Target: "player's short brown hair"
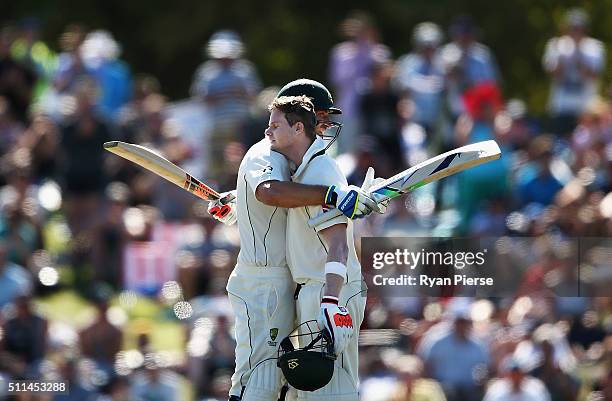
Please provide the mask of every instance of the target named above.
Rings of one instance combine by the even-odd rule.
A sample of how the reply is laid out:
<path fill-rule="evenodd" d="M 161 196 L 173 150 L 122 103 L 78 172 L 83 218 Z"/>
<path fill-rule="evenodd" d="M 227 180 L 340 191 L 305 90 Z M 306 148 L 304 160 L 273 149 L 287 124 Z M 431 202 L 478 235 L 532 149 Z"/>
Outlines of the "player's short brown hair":
<path fill-rule="evenodd" d="M 284 116 L 291 127 L 296 123 L 299 122 L 303 123 L 305 131 L 310 139 L 314 140 L 316 136 L 315 129 L 316 123 L 316 115 L 313 103 L 307 96 L 282 96 L 273 100 L 273 102 L 268 106 L 268 110 L 271 112 L 272 110 L 277 109 L 286 115 Z"/>

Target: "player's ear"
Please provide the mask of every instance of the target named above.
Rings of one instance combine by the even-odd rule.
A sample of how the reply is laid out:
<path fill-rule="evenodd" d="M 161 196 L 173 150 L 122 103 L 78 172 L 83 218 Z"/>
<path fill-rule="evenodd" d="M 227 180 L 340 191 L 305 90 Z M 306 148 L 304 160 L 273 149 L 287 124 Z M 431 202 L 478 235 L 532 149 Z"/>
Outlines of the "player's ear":
<path fill-rule="evenodd" d="M 305 128 L 303 123 L 301 122 L 296 122 L 293 127 L 295 131 L 296 134 L 300 132 L 300 131 L 303 132 Z"/>

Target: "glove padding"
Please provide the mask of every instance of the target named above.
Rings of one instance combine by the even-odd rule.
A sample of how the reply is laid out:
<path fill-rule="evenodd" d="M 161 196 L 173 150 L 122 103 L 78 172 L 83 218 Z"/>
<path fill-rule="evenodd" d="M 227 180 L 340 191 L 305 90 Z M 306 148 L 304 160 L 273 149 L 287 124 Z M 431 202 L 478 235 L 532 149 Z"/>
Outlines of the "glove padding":
<path fill-rule="evenodd" d="M 353 185 L 347 186 L 343 186 L 331 185 L 328 189 L 325 200 L 325 204 L 333 206 L 340 210 L 344 215 L 351 219 L 355 219 L 364 217 L 371 213 L 374 210 L 378 212 L 379 208 L 375 201 L 365 191 L 358 187 Z"/>
<path fill-rule="evenodd" d="M 387 199 L 381 202 L 379 198 L 383 197 L 381 195 L 375 194 L 370 193 L 370 189 L 380 183 L 386 179 L 379 177 L 375 179 L 375 172 L 373 167 L 368 167 L 367 172 L 361 187 L 362 191 L 366 192 L 369 198 L 377 202 L 378 210 L 372 208 L 372 210 L 378 212 L 376 213 L 384 214 L 386 211 L 390 201 L 390 199 Z"/>
<path fill-rule="evenodd" d="M 332 340 L 335 352 L 337 356 L 343 352 L 347 346 L 353 334 L 353 325 L 352 318 L 346 308 L 342 306 L 338 306 L 338 300 L 332 297 L 324 297 L 321 303 L 321 311 L 317 320 L 320 329 L 328 331 Z"/>
<path fill-rule="evenodd" d="M 235 191 L 231 191 L 220 194 L 220 198 L 218 200 L 210 201 L 207 209 L 209 214 L 215 219 L 227 225 L 233 225 L 237 221 L 236 210 L 236 198 Z"/>

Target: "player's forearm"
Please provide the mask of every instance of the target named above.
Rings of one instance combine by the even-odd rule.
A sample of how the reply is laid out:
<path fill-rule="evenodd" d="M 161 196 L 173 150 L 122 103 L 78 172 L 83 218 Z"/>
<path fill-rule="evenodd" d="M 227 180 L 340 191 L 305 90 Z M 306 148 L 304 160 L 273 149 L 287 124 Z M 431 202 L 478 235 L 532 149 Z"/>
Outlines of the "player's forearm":
<path fill-rule="evenodd" d="M 274 206 L 286 208 L 290 208 L 308 206 L 315 206 L 324 204 L 327 191 L 327 187 L 316 185 L 308 185 L 290 182 L 280 181 L 270 181 L 262 183 L 258 186 L 255 192 L 256 198 L 261 202 L 270 206 Z"/>
<path fill-rule="evenodd" d="M 348 256 L 348 248 L 346 236 L 346 224 L 337 224 L 320 232 L 328 245 L 328 254 L 325 267 L 325 278 L 326 284 L 323 296 L 329 296 L 338 297 L 346 278 L 346 264 Z"/>

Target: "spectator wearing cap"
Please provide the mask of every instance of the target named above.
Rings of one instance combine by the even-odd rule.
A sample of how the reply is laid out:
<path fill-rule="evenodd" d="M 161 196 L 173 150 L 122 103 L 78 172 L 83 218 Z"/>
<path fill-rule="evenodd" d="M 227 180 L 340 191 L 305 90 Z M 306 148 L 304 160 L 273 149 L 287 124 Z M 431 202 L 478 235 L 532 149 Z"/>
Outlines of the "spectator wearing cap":
<path fill-rule="evenodd" d="M 476 41 L 478 30 L 472 18 L 466 14 L 454 18 L 450 28 L 451 42 L 442 47 L 440 54 L 441 62 L 447 77 L 447 97 L 451 114 L 455 120 L 465 111 L 462 96 L 465 91 L 482 82 L 497 82 L 499 78 L 497 66 L 493 55 L 488 47 Z"/>
<path fill-rule="evenodd" d="M 103 30 L 97 30 L 87 34 L 83 42 L 79 47 L 83 63 L 87 72 L 93 76 L 99 86 L 99 92 L 96 102 L 96 109 L 100 115 L 109 120 L 113 121 L 119 118 L 119 111 L 131 99 L 132 81 L 129 66 L 119 58 L 121 51 L 121 46 L 114 38 L 110 32 Z"/>
<path fill-rule="evenodd" d="M 235 31 L 223 30 L 213 33 L 206 47 L 206 52 L 209 60 L 202 64 L 196 72 L 191 88 L 192 95 L 201 99 L 209 110 L 212 121 L 212 131 L 209 139 L 210 149 L 209 153 L 210 157 L 205 175 L 211 178 L 222 181 L 229 181 L 231 177 L 225 176 L 225 167 L 224 152 L 227 145 L 240 139 L 240 129 L 249 115 L 251 103 L 261 88 L 259 79 L 253 64 L 242 57 L 245 52 L 244 45 L 240 37 Z"/>
<path fill-rule="evenodd" d="M 443 94 L 445 87 L 445 75 L 439 57 L 439 47 L 443 38 L 442 32 L 437 24 L 430 22 L 424 22 L 417 25 L 413 31 L 412 39 L 414 51 L 399 58 L 394 79 L 394 86 L 414 102 L 414 109 L 412 120 L 425 128 L 427 133 L 431 134 L 438 121 L 442 110 Z"/>
<path fill-rule="evenodd" d="M 563 26 L 564 33 L 560 36 L 550 39 L 546 45 L 543 58 L 544 68 L 551 78 L 551 84 L 548 107 L 552 119 L 551 123 L 553 134 L 568 135 L 576 125 L 577 119 L 586 106 L 597 94 L 597 85 L 605 66 L 605 48 L 602 42 L 586 35 L 589 21 L 587 14 L 581 9 L 575 8 L 568 11 L 565 16 Z"/>
<path fill-rule="evenodd" d="M 514 360 L 510 359 L 504 363 L 505 377 L 494 380 L 489 386 L 483 400 L 484 401 L 551 401 L 550 394 L 542 381 L 533 377 L 527 375 L 523 368 Z"/>
<path fill-rule="evenodd" d="M 448 401 L 481 401 L 483 392 L 482 381 L 486 378 L 490 361 L 489 349 L 471 334 L 471 320 L 469 305 L 457 302 L 457 306 L 449 307 L 450 324 L 441 327 L 437 326 L 424 336 L 417 352 L 424 361 L 428 376 L 440 382 Z"/>
<path fill-rule="evenodd" d="M 337 105 L 342 111 L 344 130 L 338 141 L 338 145 L 341 152 L 353 150 L 354 146 L 353 142 L 354 136 L 359 135 L 361 131 L 359 123 L 362 115 L 359 100 L 363 91 L 366 87 L 373 65 L 388 62 L 391 55 L 390 51 L 387 47 L 379 42 L 379 33 L 370 15 L 361 11 L 353 11 L 342 23 L 340 27 L 341 32 L 348 40 L 337 45 L 331 50 L 329 65 L 329 80 L 334 86 Z"/>

